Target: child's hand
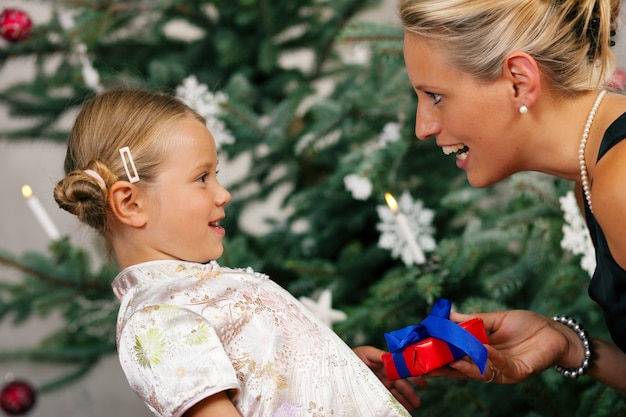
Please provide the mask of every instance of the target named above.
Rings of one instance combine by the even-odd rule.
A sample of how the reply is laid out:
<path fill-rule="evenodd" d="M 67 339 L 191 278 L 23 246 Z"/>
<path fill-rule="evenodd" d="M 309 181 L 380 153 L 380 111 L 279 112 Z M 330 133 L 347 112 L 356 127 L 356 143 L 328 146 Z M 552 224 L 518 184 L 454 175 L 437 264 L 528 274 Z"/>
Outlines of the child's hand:
<path fill-rule="evenodd" d="M 387 388 L 398 401 L 410 412 L 421 405 L 420 399 L 415 390 L 415 385 L 421 388 L 428 388 L 428 383 L 423 377 L 413 377 L 405 379 L 390 381 L 388 378 L 381 358 L 384 351 L 371 346 L 361 346 L 353 349 L 359 358 L 368 366 Z"/>

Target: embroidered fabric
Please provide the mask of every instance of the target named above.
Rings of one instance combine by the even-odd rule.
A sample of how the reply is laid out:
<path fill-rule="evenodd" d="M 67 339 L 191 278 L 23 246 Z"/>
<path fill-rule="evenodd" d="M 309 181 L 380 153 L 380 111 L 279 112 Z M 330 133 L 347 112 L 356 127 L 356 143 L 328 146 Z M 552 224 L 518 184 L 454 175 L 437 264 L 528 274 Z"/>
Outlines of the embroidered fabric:
<path fill-rule="evenodd" d="M 174 261 L 157 261 L 134 266 L 121 272 L 113 283 L 114 292 L 122 300 L 117 325 L 117 339 L 120 362 L 131 386 L 157 416 L 180 416 L 197 401 L 221 391 L 229 391 L 235 405 L 243 416 L 409 416 L 408 412 L 399 404 L 373 373 L 333 331 L 315 317 L 296 299 L 266 276 L 247 269 L 222 268 L 215 261 L 205 265 Z"/>

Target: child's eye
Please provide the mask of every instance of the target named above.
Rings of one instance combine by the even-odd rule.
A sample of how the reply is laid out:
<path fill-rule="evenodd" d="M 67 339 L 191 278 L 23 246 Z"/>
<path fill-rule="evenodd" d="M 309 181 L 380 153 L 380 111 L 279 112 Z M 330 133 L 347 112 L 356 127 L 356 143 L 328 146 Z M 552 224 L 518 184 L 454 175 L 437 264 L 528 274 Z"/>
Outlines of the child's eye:
<path fill-rule="evenodd" d="M 441 101 L 442 97 L 442 95 L 434 93 L 427 93 L 433 100 L 434 104 L 437 105 Z"/>
<path fill-rule="evenodd" d="M 202 174 L 200 177 L 199 176 L 197 180 L 203 183 L 207 183 L 206 182 L 208 175 L 208 174 L 204 173 L 206 174 Z"/>

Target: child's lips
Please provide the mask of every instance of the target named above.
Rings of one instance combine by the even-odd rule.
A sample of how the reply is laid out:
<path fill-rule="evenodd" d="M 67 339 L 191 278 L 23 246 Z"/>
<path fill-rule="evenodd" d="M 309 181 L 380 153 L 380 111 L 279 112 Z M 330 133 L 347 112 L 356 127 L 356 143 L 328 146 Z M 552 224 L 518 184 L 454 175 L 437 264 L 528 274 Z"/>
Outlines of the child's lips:
<path fill-rule="evenodd" d="M 222 236 L 224 236 L 226 232 L 224 228 L 223 227 L 219 225 L 219 221 L 215 221 L 209 223 L 210 228 L 214 230 L 217 233 Z"/>

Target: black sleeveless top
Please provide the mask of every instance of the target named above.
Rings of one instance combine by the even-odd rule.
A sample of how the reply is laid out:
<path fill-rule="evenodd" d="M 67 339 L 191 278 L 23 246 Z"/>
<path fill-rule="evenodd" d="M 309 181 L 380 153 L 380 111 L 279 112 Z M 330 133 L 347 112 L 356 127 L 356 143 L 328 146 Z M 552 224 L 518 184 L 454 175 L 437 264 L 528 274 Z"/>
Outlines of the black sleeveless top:
<path fill-rule="evenodd" d="M 613 340 L 622 351 L 626 352 L 626 271 L 619 266 L 610 252 L 606 238 L 600 226 L 591 212 L 585 199 L 583 197 L 587 225 L 589 229 L 591 239 L 595 247 L 597 265 L 588 288 L 589 296 L 602 307 L 607 325 Z M 606 131 L 602 140 L 598 156 L 598 161 L 615 145 L 626 137 L 626 112 L 610 125 Z"/>

